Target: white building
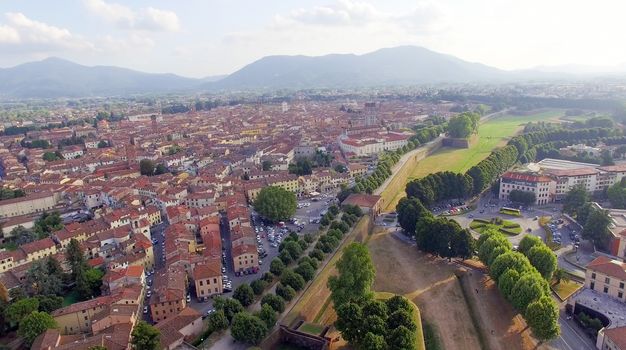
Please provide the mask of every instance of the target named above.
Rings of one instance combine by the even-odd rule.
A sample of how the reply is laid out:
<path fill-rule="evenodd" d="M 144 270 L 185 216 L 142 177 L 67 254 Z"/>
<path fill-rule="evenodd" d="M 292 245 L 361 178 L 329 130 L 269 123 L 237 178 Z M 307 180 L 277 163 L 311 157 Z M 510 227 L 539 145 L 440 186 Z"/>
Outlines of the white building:
<path fill-rule="evenodd" d="M 351 154 L 357 156 L 366 156 L 375 155 L 385 151 L 392 151 L 403 147 L 408 144 L 409 135 L 389 132 L 391 133 L 381 134 L 374 136 L 367 136 L 363 137 L 343 135 L 339 137 L 338 143 L 342 151 L 347 154 Z"/>

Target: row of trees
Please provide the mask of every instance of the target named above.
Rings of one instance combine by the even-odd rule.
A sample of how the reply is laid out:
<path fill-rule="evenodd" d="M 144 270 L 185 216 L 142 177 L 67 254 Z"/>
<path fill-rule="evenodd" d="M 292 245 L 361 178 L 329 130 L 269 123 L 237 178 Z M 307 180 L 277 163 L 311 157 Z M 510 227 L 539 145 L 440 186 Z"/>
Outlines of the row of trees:
<path fill-rule="evenodd" d="M 1 187 L 0 190 L 0 200 L 11 199 L 16 198 L 23 197 L 27 194 L 21 189 L 11 189 L 7 187 Z"/>
<path fill-rule="evenodd" d="M 386 349 L 411 350 L 415 348 L 415 342 L 417 326 L 413 317 L 413 307 L 403 296 L 394 296 L 386 301 L 374 300 L 374 294 L 371 290 L 375 276 L 375 270 L 367 247 L 359 243 L 351 243 L 344 251 L 342 256 L 336 264 L 338 275 L 329 277 L 328 283 L 334 307 L 337 313 L 336 328 L 341 331 L 343 337 L 354 347 L 358 349 L 379 350 Z"/>
<path fill-rule="evenodd" d="M 470 193 L 472 193 L 473 185 L 473 181 L 471 177 L 466 175 L 447 171 L 429 174 L 425 177 L 413 180 L 407 183 L 406 188 L 407 197 L 414 197 L 419 199 L 423 204 L 428 206 L 439 201 L 457 198 L 465 198 Z"/>
<path fill-rule="evenodd" d="M 320 235 L 315 247 L 306 257 L 304 253 L 307 249 L 316 239 L 311 235 L 305 235 L 301 237 L 294 233 L 289 234 L 279 246 L 279 256 L 270 262 L 270 272 L 249 284 L 242 284 L 233 292 L 233 299 L 219 298 L 213 303 L 218 312 L 212 314 L 209 320 L 210 327 L 209 331 L 227 328 L 230 324 L 232 336 L 237 340 L 250 344 L 259 344 L 276 322 L 279 313 L 284 311 L 286 303 L 293 299 L 298 291 L 302 290 L 308 281 L 312 280 L 326 254 L 332 252 L 339 244 L 344 234 L 348 232 L 358 218 L 356 214 L 361 214 L 350 207 L 346 207 L 340 221 L 332 221 L 327 232 Z M 264 295 L 261 299 L 261 311 L 254 313 L 250 313 L 244 310 L 253 303 L 256 296 L 261 296 L 273 281 L 277 276 L 279 280 L 274 292 Z M 333 206 L 332 213 L 334 219 L 339 213 L 339 208 Z"/>
<path fill-rule="evenodd" d="M 560 332 L 558 321 L 559 314 L 557 305 L 552 298 L 548 282 L 526 256 L 520 252 L 513 251 L 510 243 L 505 236 L 496 230 L 485 230 L 477 242 L 479 258 L 489 267 L 490 274 L 501 292 L 523 316 L 536 337 L 542 341 L 552 339 L 558 336 Z M 534 256 L 536 266 L 543 266 L 543 259 L 538 257 L 544 255 L 542 248 L 536 241 L 526 241 L 522 249 L 530 256 Z"/>
<path fill-rule="evenodd" d="M 474 249 L 474 241 L 470 233 L 467 229 L 463 229 L 456 221 L 448 219 L 444 217 L 435 217 L 423 205 L 417 198 L 402 198 L 396 208 L 399 223 L 406 233 L 415 237 L 418 248 L 424 251 L 438 256 L 450 258 L 455 257 L 459 257 L 465 259 L 472 256 Z"/>

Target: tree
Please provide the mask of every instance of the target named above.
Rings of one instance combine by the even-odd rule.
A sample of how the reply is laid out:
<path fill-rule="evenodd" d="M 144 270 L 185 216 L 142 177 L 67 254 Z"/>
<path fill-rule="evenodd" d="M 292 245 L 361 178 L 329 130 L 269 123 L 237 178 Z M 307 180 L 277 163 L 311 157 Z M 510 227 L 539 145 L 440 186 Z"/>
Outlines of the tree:
<path fill-rule="evenodd" d="M 260 295 L 263 293 L 264 289 L 268 287 L 268 282 L 262 279 L 258 279 L 251 282 L 250 286 L 252 289 L 255 295 Z"/>
<path fill-rule="evenodd" d="M 617 208 L 622 209 L 626 208 L 626 182 L 626 178 L 622 178 L 620 182 L 615 184 L 611 186 L 607 189 L 607 196 L 613 208 Z"/>
<path fill-rule="evenodd" d="M 349 342 L 355 344 L 363 336 L 362 332 L 364 327 L 363 323 L 364 321 L 361 308 L 358 304 L 351 302 L 346 302 L 336 307 L 337 319 L 335 325 L 342 334 L 342 337 Z"/>
<path fill-rule="evenodd" d="M 246 312 L 239 312 L 234 316 L 231 328 L 231 334 L 235 340 L 255 345 L 259 344 L 266 334 L 268 330 L 266 324 L 261 319 Z"/>
<path fill-rule="evenodd" d="M 250 286 L 246 283 L 242 283 L 242 284 L 238 286 L 235 290 L 233 294 L 233 298 L 237 300 L 241 303 L 242 306 L 246 307 L 250 305 L 254 300 L 254 292 Z"/>
<path fill-rule="evenodd" d="M 368 350 L 383 350 L 387 349 L 387 344 L 384 337 L 381 335 L 374 334 L 370 332 L 365 334 L 365 336 L 362 341 L 363 345 L 359 349 Z"/>
<path fill-rule="evenodd" d="M 521 274 L 531 269 L 531 265 L 526 257 L 520 253 L 509 251 L 500 255 L 495 259 L 490 267 L 490 273 L 492 277 L 495 281 L 499 281 L 501 275 L 511 268 Z"/>
<path fill-rule="evenodd" d="M 85 278 L 91 292 L 93 296 L 97 296 L 101 293 L 102 279 L 104 275 L 103 271 L 97 268 L 88 268 L 85 272 Z"/>
<path fill-rule="evenodd" d="M 409 311 L 400 309 L 390 314 L 387 323 L 389 329 L 394 329 L 400 326 L 403 326 L 410 330 L 414 331 L 418 328 Z"/>
<path fill-rule="evenodd" d="M 262 163 L 262 169 L 263 171 L 267 171 L 271 170 L 272 166 L 272 162 L 268 160 L 264 160 Z"/>
<path fill-rule="evenodd" d="M 398 222 L 404 231 L 410 234 L 414 234 L 416 230 L 417 221 L 424 216 L 433 216 L 422 204 L 418 199 L 413 197 L 409 198 L 406 197 L 401 199 L 396 207 L 398 218 Z"/>
<path fill-rule="evenodd" d="M 561 283 L 562 279 L 564 281 L 569 281 L 569 277 L 567 273 L 564 269 L 557 267 L 553 275 L 556 284 L 557 284 Z"/>
<path fill-rule="evenodd" d="M 216 311 L 212 313 L 209 317 L 209 321 L 208 322 L 210 326 L 213 331 L 222 330 L 228 328 L 229 324 L 229 322 L 224 313 L 224 310 L 216 310 Z"/>
<path fill-rule="evenodd" d="M 466 138 L 470 136 L 474 130 L 473 125 L 473 121 L 469 114 L 464 113 L 451 118 L 450 119 L 448 125 L 448 132 L 451 137 L 460 138 Z"/>
<path fill-rule="evenodd" d="M 240 312 L 244 311 L 244 309 L 240 302 L 236 299 L 220 297 L 215 297 L 213 305 L 216 310 L 222 310 L 224 313 L 228 321 L 231 322 L 234 315 Z"/>
<path fill-rule="evenodd" d="M 27 346 L 30 346 L 37 336 L 38 336 L 44 332 L 48 329 L 56 328 L 57 324 L 53 317 L 46 313 L 45 312 L 33 311 L 19 321 L 18 335 L 23 338 Z"/>
<path fill-rule="evenodd" d="M 413 350 L 415 345 L 415 332 L 412 331 L 403 326 L 400 326 L 390 331 L 387 339 L 387 343 L 390 349 L 399 350 Z"/>
<path fill-rule="evenodd" d="M 270 266 L 270 272 L 275 275 L 278 276 L 284 271 L 285 267 L 285 265 L 282 261 L 282 260 L 278 258 L 275 258 L 271 261 Z"/>
<path fill-rule="evenodd" d="M 269 186 L 262 189 L 254 203 L 254 209 L 259 213 L 268 219 L 275 222 L 278 221 L 283 221 L 288 219 L 293 216 L 296 210 L 297 204 L 296 198 L 294 193 L 276 186 Z"/>
<path fill-rule="evenodd" d="M 152 160 L 148 159 L 142 159 L 140 162 L 139 167 L 140 165 L 140 171 L 141 175 L 151 176 L 154 174 L 155 166 L 154 162 Z"/>
<path fill-rule="evenodd" d="M 273 308 L 276 312 L 281 313 L 283 312 L 285 307 L 285 303 L 284 301 L 280 296 L 272 294 L 267 294 L 262 298 L 261 302 L 261 306 L 262 305 L 266 304 Z"/>
<path fill-rule="evenodd" d="M 310 281 L 314 276 L 316 271 L 310 263 L 306 262 L 302 262 L 296 267 L 294 271 L 301 276 L 306 281 Z"/>
<path fill-rule="evenodd" d="M 603 210 L 593 207 L 593 208 L 588 215 L 586 222 L 583 227 L 582 234 L 583 238 L 592 240 L 595 245 L 606 250 L 611 240 L 611 234 L 609 230 L 609 227 L 611 220 L 607 210 Z"/>
<path fill-rule="evenodd" d="M 56 153 L 57 152 L 52 152 L 48 151 L 43 154 L 42 159 L 49 162 L 51 161 L 55 161 L 60 159 Z"/>
<path fill-rule="evenodd" d="M 353 302 L 360 303 L 372 297 L 371 287 L 374 281 L 375 271 L 368 249 L 365 245 L 358 243 L 352 243 L 345 248 L 342 256 L 336 264 L 338 275 L 329 277 L 328 282 L 329 289 L 331 290 L 331 297 L 336 308 L 346 302 Z"/>
<path fill-rule="evenodd" d="M 281 252 L 286 250 L 289 254 L 292 260 L 297 260 L 302 254 L 303 249 L 302 248 L 297 242 L 291 240 L 283 243 Z"/>
<path fill-rule="evenodd" d="M 498 288 L 503 295 L 510 301 L 511 293 L 516 284 L 520 277 L 520 273 L 516 270 L 512 268 L 510 268 L 500 275 L 498 282 Z"/>
<path fill-rule="evenodd" d="M 281 275 L 280 280 L 284 285 L 291 286 L 294 290 L 298 291 L 302 289 L 306 283 L 302 276 L 294 272 L 293 270 L 289 269 L 285 269 Z"/>
<path fill-rule="evenodd" d="M 134 349 L 139 350 L 155 350 L 160 348 L 160 331 L 156 328 L 142 320 L 138 321 L 133 330 L 131 336 L 131 343 Z"/>
<path fill-rule="evenodd" d="M 547 288 L 545 288 L 545 282 L 538 273 L 531 273 L 529 272 L 522 275 L 521 276 L 515 285 L 511 293 L 511 301 L 516 308 L 523 314 L 530 303 L 538 299 L 543 295 Z"/>
<path fill-rule="evenodd" d="M 261 310 L 258 315 L 259 318 L 264 321 L 265 324 L 268 329 L 271 329 L 275 324 L 277 320 L 277 314 L 275 310 L 269 305 L 267 304 L 263 304 Z"/>
<path fill-rule="evenodd" d="M 44 212 L 39 219 L 36 220 L 33 229 L 34 233 L 36 233 L 39 238 L 43 238 L 48 237 L 51 233 L 63 229 L 63 224 L 59 212 L 55 211 L 51 213 Z"/>
<path fill-rule="evenodd" d="M 276 287 L 276 295 L 280 296 L 282 298 L 286 301 L 290 301 L 296 295 L 296 291 L 290 286 L 286 286 L 281 283 L 279 283 Z"/>
<path fill-rule="evenodd" d="M 30 295 L 57 295 L 62 292 L 63 272 L 57 260 L 52 257 L 47 257 L 49 258 L 34 261 L 26 274 L 26 279 L 25 288 Z"/>
<path fill-rule="evenodd" d="M 396 295 L 386 300 L 386 303 L 389 314 L 399 310 L 404 310 L 409 312 L 413 312 L 413 308 L 410 302 L 405 297 L 398 295 Z"/>
<path fill-rule="evenodd" d="M 538 271 L 543 277 L 546 281 L 551 281 L 553 273 L 557 268 L 557 260 L 556 256 L 550 248 L 543 244 L 541 245 L 537 245 L 531 248 L 528 254 L 528 258 L 530 262 Z"/>
<path fill-rule="evenodd" d="M 289 164 L 289 172 L 300 176 L 305 175 L 310 175 L 312 172 L 313 165 L 311 161 L 311 160 L 305 158 L 301 158 L 297 160 L 295 164 Z"/>
<path fill-rule="evenodd" d="M 97 146 L 97 147 L 101 149 L 101 148 L 105 148 L 109 146 L 108 142 L 104 140 L 100 140 Z"/>
<path fill-rule="evenodd" d="M 44 312 L 51 313 L 51 312 L 60 308 L 63 306 L 63 298 L 59 296 L 38 296 L 36 297 L 39 302 L 39 310 Z"/>
<path fill-rule="evenodd" d="M 6 318 L 12 325 L 16 325 L 20 323 L 20 321 L 33 312 L 37 311 L 39 308 L 39 300 L 35 298 L 26 298 L 17 301 L 9 305 L 5 313 Z"/>
<path fill-rule="evenodd" d="M 544 341 L 556 338 L 560 332 L 560 328 L 557 321 L 559 316 L 558 308 L 553 299 L 547 296 L 544 296 L 529 304 L 526 311 L 526 319 L 533 333 L 539 340 Z"/>
<path fill-rule="evenodd" d="M 590 200 L 589 195 L 585 189 L 584 185 L 576 185 L 568 192 L 563 200 L 563 211 L 570 214 L 575 214 L 584 204 Z"/>
<path fill-rule="evenodd" d="M 525 235 L 520 242 L 518 247 L 518 251 L 526 256 L 528 256 L 528 252 L 529 252 L 531 248 L 537 245 L 542 245 L 544 244 L 542 240 L 538 237 L 533 235 Z"/>

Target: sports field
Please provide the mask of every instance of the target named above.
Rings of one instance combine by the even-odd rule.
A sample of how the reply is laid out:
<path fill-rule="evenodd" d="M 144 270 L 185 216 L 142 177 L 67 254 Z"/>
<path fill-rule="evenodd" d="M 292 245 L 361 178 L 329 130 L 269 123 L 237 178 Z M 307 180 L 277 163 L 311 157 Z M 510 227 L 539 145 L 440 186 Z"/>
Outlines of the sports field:
<path fill-rule="evenodd" d="M 513 136 L 523 129 L 524 125 L 529 122 L 544 121 L 552 121 L 557 122 L 564 113 L 562 110 L 549 110 L 527 115 L 505 115 L 488 121 L 479 126 L 479 140 L 473 144 L 470 148 L 464 149 L 450 148 L 446 147 L 441 149 L 418 163 L 418 164 L 409 174 L 405 183 L 415 178 L 420 178 L 432 173 L 443 171 L 464 172 L 488 156 L 493 149 L 503 146 Z M 397 190 L 393 200 L 387 203 L 386 210 L 393 210 L 398 201 L 405 196 L 404 187 L 400 190 L 396 188 L 388 188 L 387 190 Z"/>

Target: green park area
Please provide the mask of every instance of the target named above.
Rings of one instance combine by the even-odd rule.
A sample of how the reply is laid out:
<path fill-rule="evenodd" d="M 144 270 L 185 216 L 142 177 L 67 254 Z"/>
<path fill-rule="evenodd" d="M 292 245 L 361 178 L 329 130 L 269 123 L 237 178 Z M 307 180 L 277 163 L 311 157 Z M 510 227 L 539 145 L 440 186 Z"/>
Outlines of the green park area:
<path fill-rule="evenodd" d="M 464 172 L 471 168 L 489 155 L 493 149 L 505 145 L 508 140 L 522 130 L 525 124 L 530 122 L 545 121 L 559 122 L 563 114 L 563 110 L 549 110 L 526 115 L 504 115 L 487 121 L 479 126 L 478 130 L 479 140 L 472 143 L 469 148 L 464 149 L 445 147 L 440 149 L 419 162 L 411 171 L 403 172 L 406 176 L 405 184 L 412 179 L 424 177 L 429 174 L 441 171 Z M 393 210 L 399 200 L 405 196 L 404 187 L 396 186 L 390 186 L 384 191 L 395 191 L 393 195 L 383 193 L 383 197 L 394 198 L 387 203 L 386 210 Z"/>
<path fill-rule="evenodd" d="M 514 235 L 521 234 L 522 230 L 521 226 L 517 223 L 508 220 L 504 220 L 500 218 L 494 218 L 490 220 L 479 219 L 475 219 L 470 223 L 469 227 L 475 231 L 482 234 L 482 232 L 488 229 L 494 228 L 500 231 L 505 234 L 510 235 Z"/>
<path fill-rule="evenodd" d="M 579 289 L 582 288 L 582 284 L 575 281 L 569 280 L 561 280 L 560 282 L 552 284 L 551 288 L 557 295 L 561 300 L 565 300 L 571 296 L 575 292 Z"/>

